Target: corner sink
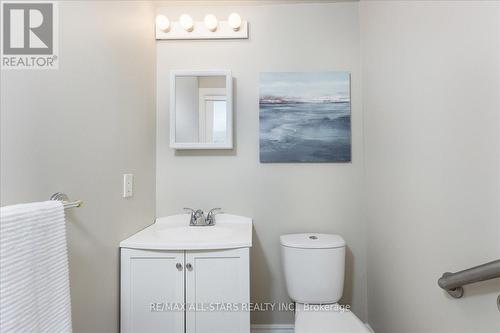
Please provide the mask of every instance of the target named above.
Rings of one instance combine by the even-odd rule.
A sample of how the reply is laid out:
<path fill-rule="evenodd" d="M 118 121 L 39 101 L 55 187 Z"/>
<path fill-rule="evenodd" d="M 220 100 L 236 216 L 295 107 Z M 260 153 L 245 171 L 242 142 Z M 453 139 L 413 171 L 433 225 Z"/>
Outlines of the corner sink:
<path fill-rule="evenodd" d="M 195 250 L 224 249 L 248 247 L 252 247 L 252 222 L 251 218 L 228 214 L 216 214 L 216 224 L 213 226 L 189 226 L 190 214 L 181 214 L 166 217 L 157 218 L 155 223 L 121 242 L 120 247 L 125 248 L 163 250 Z"/>

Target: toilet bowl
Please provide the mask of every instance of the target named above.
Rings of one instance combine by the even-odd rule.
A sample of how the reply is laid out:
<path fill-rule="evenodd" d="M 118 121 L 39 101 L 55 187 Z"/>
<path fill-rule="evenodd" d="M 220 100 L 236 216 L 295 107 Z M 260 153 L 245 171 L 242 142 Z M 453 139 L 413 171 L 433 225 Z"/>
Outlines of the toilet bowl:
<path fill-rule="evenodd" d="M 311 306 L 296 302 L 295 323 L 294 333 L 361 333 L 370 332 L 363 322 L 351 311 L 346 309 L 342 310 L 337 304 L 329 304 L 333 305 L 330 309 L 324 310 L 318 310 Z"/>
<path fill-rule="evenodd" d="M 368 333 L 372 332 L 349 309 L 338 304 L 343 292 L 345 267 L 345 248 L 346 244 L 343 238 L 338 235 L 328 234 L 308 233 L 306 234 L 289 234 L 280 236 L 282 262 L 288 295 L 296 302 L 295 321 L 295 333 Z"/>

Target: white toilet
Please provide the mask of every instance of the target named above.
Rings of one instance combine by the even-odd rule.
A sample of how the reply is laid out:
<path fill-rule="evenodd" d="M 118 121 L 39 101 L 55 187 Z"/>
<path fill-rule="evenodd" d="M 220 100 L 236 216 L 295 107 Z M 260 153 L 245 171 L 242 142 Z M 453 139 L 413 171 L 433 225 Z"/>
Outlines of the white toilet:
<path fill-rule="evenodd" d="M 309 234 L 289 234 L 280 236 L 282 261 L 288 294 L 296 302 L 295 313 L 295 333 L 367 333 L 372 332 L 352 312 L 337 304 L 342 295 L 344 283 L 345 261 L 345 248 L 346 244 L 343 238 L 337 235 L 327 234 L 307 233 Z"/>

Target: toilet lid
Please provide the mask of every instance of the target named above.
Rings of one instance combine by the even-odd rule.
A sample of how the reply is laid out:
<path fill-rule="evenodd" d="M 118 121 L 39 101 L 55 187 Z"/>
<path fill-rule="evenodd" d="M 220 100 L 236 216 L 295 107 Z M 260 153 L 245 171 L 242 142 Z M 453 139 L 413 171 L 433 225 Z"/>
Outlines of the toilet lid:
<path fill-rule="evenodd" d="M 315 307 L 320 307 L 320 305 L 310 305 L 304 306 L 304 304 L 296 303 L 295 324 L 295 333 L 372 333 L 360 319 L 356 317 L 354 313 L 348 310 L 339 310 L 338 304 L 327 304 L 331 308 L 326 308 L 322 304 L 323 308 L 315 308 Z"/>

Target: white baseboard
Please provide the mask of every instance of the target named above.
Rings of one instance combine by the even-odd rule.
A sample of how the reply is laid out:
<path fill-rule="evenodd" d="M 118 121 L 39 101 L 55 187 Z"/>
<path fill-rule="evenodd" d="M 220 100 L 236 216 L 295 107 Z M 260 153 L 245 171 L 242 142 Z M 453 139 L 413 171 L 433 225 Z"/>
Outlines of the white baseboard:
<path fill-rule="evenodd" d="M 255 325 L 251 325 L 251 333 L 293 333 L 294 331 L 294 325 L 292 324 L 253 324 Z"/>
<path fill-rule="evenodd" d="M 292 324 L 270 324 L 268 325 L 264 324 L 258 325 L 260 324 L 254 324 L 256 325 L 251 325 L 251 333 L 294 333 L 294 325 Z M 365 323 L 366 327 L 371 331 L 369 332 L 375 333 L 374 331 L 368 323 Z"/>

